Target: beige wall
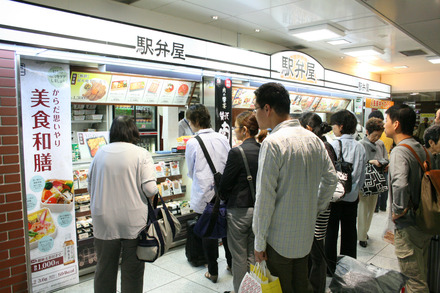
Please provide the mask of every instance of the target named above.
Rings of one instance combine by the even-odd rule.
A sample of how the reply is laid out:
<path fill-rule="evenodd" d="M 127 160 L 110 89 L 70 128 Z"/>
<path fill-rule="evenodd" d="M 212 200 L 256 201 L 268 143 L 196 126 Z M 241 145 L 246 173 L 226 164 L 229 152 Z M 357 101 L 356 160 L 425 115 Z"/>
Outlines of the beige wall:
<path fill-rule="evenodd" d="M 434 72 L 410 73 L 406 74 L 382 75 L 380 82 L 385 83 L 392 85 L 392 93 L 397 93 L 420 92 L 427 92 L 440 91 L 440 71 L 436 71 Z"/>

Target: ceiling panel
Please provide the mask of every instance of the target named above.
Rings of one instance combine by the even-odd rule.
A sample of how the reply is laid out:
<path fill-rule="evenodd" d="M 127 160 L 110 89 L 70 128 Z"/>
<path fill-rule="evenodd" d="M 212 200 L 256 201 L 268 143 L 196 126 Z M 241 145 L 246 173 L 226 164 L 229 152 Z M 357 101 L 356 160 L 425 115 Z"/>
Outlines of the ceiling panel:
<path fill-rule="evenodd" d="M 438 50 L 440 54 L 440 19 L 436 19 L 424 22 L 419 22 L 405 25 L 405 29 L 415 34 L 420 41 L 427 45 L 434 50 Z"/>
<path fill-rule="evenodd" d="M 179 0 L 140 0 L 130 5 L 137 7 L 149 10 L 153 10 L 171 3 L 181 1 Z"/>
<path fill-rule="evenodd" d="M 187 0 L 184 2 L 188 2 L 198 6 L 204 7 L 210 9 L 224 13 L 229 15 L 236 16 L 247 13 L 260 10 L 266 9 L 271 7 L 271 1 L 263 0 L 251 0 L 253 1 L 245 0 L 220 0 L 222 1 L 214 0 Z"/>
<path fill-rule="evenodd" d="M 371 15 L 369 16 L 361 17 L 353 19 L 345 20 L 337 22 L 340 25 L 346 29 L 350 31 L 369 29 L 372 28 L 376 28 L 388 26 L 388 24 L 375 15 Z"/>

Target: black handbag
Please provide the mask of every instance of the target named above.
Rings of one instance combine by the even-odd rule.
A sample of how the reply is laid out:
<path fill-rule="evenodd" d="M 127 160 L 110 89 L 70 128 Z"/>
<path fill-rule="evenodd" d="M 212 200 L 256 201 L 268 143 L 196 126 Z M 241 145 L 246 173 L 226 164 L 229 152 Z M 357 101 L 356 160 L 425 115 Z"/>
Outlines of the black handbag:
<path fill-rule="evenodd" d="M 388 190 L 388 187 L 386 183 L 386 179 L 383 173 L 374 165 L 370 163 L 366 163 L 365 181 L 361 190 L 361 192 L 363 196 L 367 196 L 376 195 Z"/>
<path fill-rule="evenodd" d="M 340 148 L 339 152 L 339 156 L 337 160 L 335 162 L 335 167 L 336 171 L 339 181 L 342 185 L 344 188 L 344 192 L 342 196 L 339 200 L 343 198 L 345 194 L 351 192 L 352 188 L 352 178 L 353 164 L 345 161 L 344 160 L 342 152 L 342 144 L 341 140 L 338 140 Z"/>
<path fill-rule="evenodd" d="M 221 173 L 217 172 L 210 157 L 204 144 L 200 137 L 198 135 L 194 137 L 198 140 L 206 159 L 210 167 L 214 177 L 215 187 L 215 195 L 212 201 L 207 204 L 202 214 L 199 218 L 193 230 L 196 235 L 202 238 L 206 238 L 217 239 L 226 237 L 226 204 L 220 202 L 220 198 L 218 194 L 218 186 L 220 182 L 221 178 Z"/>

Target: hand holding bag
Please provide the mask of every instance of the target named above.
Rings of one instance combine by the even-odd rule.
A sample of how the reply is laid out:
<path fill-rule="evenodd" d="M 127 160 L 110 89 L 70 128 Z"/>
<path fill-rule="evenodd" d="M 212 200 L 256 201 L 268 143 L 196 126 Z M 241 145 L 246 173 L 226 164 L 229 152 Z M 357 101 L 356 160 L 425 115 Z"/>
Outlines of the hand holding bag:
<path fill-rule="evenodd" d="M 376 195 L 388 190 L 388 187 L 386 183 L 386 179 L 383 173 L 379 171 L 377 167 L 373 164 L 367 162 L 365 176 L 365 181 L 361 190 L 361 192 L 363 196 L 367 196 Z"/>
<path fill-rule="evenodd" d="M 147 262 L 153 262 L 168 251 L 172 243 L 174 238 L 181 228 L 181 224 L 174 215 L 170 213 L 162 197 L 158 193 L 157 196 L 161 199 L 162 205 L 160 208 L 153 209 L 149 199 L 147 199 L 148 205 L 148 220 L 147 225 L 141 232 L 138 237 L 139 241 L 136 253 L 139 260 Z"/>
<path fill-rule="evenodd" d="M 260 263 L 256 263 L 256 265 L 250 265 L 250 272 L 247 272 L 242 281 L 240 285 L 238 293 L 282 293 L 280 282 L 278 277 L 272 276 L 267 268 L 266 262 L 264 261 Z"/>
<path fill-rule="evenodd" d="M 344 196 L 345 198 L 345 194 L 351 192 L 352 188 L 352 178 L 353 164 L 345 161 L 344 160 L 342 152 L 342 144 L 341 140 L 338 140 L 340 148 L 339 153 L 339 158 L 336 160 L 335 165 L 336 172 L 338 177 L 339 181 L 340 184 L 337 185 L 341 187 L 341 188 L 338 188 L 338 193 L 334 195 L 334 199 L 331 201 L 335 202 L 341 200 Z M 344 190 L 343 194 L 341 190 L 342 188 L 342 186 Z"/>
<path fill-rule="evenodd" d="M 217 172 L 209 155 L 203 142 L 199 136 L 195 136 L 199 143 L 204 153 L 206 159 L 210 167 L 214 177 L 215 187 L 215 195 L 212 201 L 207 204 L 203 213 L 198 220 L 193 230 L 196 235 L 202 238 L 205 237 L 213 239 L 217 239 L 226 237 L 226 206 L 224 203 L 220 204 L 220 198 L 218 194 L 218 186 L 220 182 L 221 178 L 221 173 Z"/>

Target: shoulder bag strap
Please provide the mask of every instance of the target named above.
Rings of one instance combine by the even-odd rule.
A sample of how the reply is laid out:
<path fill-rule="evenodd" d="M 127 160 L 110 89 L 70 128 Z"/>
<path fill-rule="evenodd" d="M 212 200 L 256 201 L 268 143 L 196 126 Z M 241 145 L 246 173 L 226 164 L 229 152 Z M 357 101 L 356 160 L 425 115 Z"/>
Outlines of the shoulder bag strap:
<path fill-rule="evenodd" d="M 339 154 L 339 158 L 343 163 L 344 161 L 344 160 L 342 152 L 342 143 L 340 139 L 338 140 L 340 148 Z"/>
<path fill-rule="evenodd" d="M 213 174 L 217 173 L 217 172 L 212 161 L 208 152 L 205 145 L 202 140 L 199 136 L 200 135 L 195 136 L 195 137 L 198 141 L 201 147 L 207 161 L 209 166 L 210 166 L 211 170 Z"/>
<path fill-rule="evenodd" d="M 412 147 L 407 144 L 401 144 L 401 146 L 403 146 L 409 149 L 414 156 L 418 162 L 420 166 L 421 167 L 423 172 L 425 172 L 426 171 L 420 158 Z M 427 154 L 425 147 L 424 149 L 425 151 L 427 156 L 427 160 L 429 160 L 428 152 Z"/>
<path fill-rule="evenodd" d="M 251 174 L 250 171 L 247 159 L 244 152 L 243 148 L 240 146 L 238 146 L 238 148 L 240 151 L 243 158 L 244 164 L 246 169 L 247 177 L 247 178 L 251 192 L 253 200 L 255 201 L 255 190 L 253 184 L 253 179 Z"/>

